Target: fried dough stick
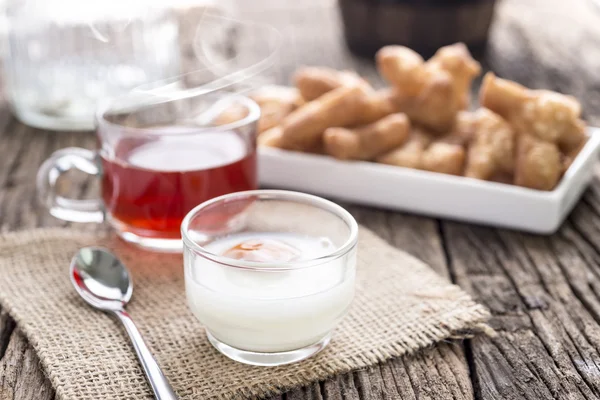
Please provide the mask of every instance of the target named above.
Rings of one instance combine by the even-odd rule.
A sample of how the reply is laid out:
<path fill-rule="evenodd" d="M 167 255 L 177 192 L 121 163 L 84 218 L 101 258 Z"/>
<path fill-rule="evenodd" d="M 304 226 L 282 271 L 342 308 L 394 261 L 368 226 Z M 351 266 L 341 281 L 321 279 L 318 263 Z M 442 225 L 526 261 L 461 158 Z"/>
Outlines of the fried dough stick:
<path fill-rule="evenodd" d="M 481 72 L 481 66 L 471 55 L 467 47 L 464 43 L 457 43 L 452 45 L 441 47 L 427 63 L 427 64 L 449 72 L 452 76 L 456 96 L 458 96 L 458 103 L 460 108 L 464 109 L 468 107 L 470 102 L 470 90 L 473 81 Z"/>
<path fill-rule="evenodd" d="M 580 119 L 581 111 L 581 105 L 574 97 L 544 90 L 530 90 L 514 82 L 498 78 L 489 71 L 484 78 L 480 93 L 480 103 L 503 117 L 510 123 L 519 134 L 530 134 L 538 138 L 558 145 L 563 152 L 567 153 L 580 146 L 585 139 L 585 123 Z"/>
<path fill-rule="evenodd" d="M 422 161 L 423 169 L 429 171 L 455 175 L 462 175 L 465 159 L 465 149 L 459 145 L 440 142 L 434 142 L 423 152 Z"/>
<path fill-rule="evenodd" d="M 465 176 L 486 180 L 490 180 L 499 174 L 510 175 L 514 174 L 515 159 L 514 155 L 515 151 L 515 133 L 511 126 L 501 117 L 488 109 L 480 108 L 473 114 L 474 118 L 473 125 L 474 125 L 473 138 L 468 150 L 467 159 L 465 170 Z"/>
<path fill-rule="evenodd" d="M 556 185 L 560 178 L 563 169 L 560 152 L 556 144 L 548 142 L 527 134 L 522 134 L 518 136 L 517 153 L 517 158 L 515 172 L 515 184 L 517 185 L 540 190 L 552 190 Z"/>
<path fill-rule="evenodd" d="M 451 129 L 458 111 L 465 108 L 469 102 L 469 92 L 472 81 L 480 71 L 480 66 L 470 55 L 464 44 L 454 44 L 440 49 L 427 63 L 415 52 L 403 46 L 387 46 L 381 49 L 376 55 L 377 65 L 381 75 L 401 93 L 410 99 L 405 111 L 413 121 L 440 133 L 444 133 Z"/>
<path fill-rule="evenodd" d="M 371 160 L 385 152 L 399 146 L 407 139 L 410 129 L 410 123 L 406 115 L 402 113 L 396 113 L 383 118 L 376 122 L 356 129 L 336 128 L 328 128 L 325 132 L 323 138 L 325 153 L 342 160 Z"/>
<path fill-rule="evenodd" d="M 361 86 L 367 91 L 372 89 L 368 83 L 355 72 L 347 71 L 339 71 L 331 68 L 323 67 L 303 67 L 298 69 L 294 75 L 293 80 L 295 85 L 298 89 L 305 101 L 312 101 L 333 90 L 343 86 Z"/>
<path fill-rule="evenodd" d="M 286 117 L 281 124 L 282 132 L 282 139 L 281 144 L 283 148 L 293 150 L 307 150 L 317 146 L 322 137 L 323 132 L 328 128 L 335 127 L 347 127 L 353 125 L 362 108 L 366 94 L 360 86 L 343 86 L 329 92 L 315 100 L 305 104 Z"/>
<path fill-rule="evenodd" d="M 418 127 L 413 127 L 407 139 L 404 144 L 376 158 L 377 163 L 416 169 L 423 169 L 422 157 L 425 150 L 432 140 L 432 135 Z"/>
<path fill-rule="evenodd" d="M 250 98 L 258 104 L 261 110 L 261 116 L 258 123 L 258 132 L 261 133 L 280 124 L 284 118 L 297 108 L 303 104 L 304 100 L 297 89 L 288 87 L 278 86 L 267 86 L 251 94 Z"/>

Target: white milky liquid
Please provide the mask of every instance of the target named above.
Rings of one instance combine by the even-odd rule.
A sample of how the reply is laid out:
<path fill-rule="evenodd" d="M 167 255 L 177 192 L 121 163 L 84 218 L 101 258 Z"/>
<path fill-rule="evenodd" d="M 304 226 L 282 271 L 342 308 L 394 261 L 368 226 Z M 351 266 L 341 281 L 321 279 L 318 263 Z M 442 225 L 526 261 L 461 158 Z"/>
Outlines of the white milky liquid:
<path fill-rule="evenodd" d="M 347 311 L 354 295 L 355 261 L 354 252 L 348 255 L 316 266 L 288 271 L 270 271 L 268 266 L 260 271 L 255 271 L 223 266 L 200 257 L 193 258 L 186 254 L 186 289 L 189 306 L 193 312 L 211 333 L 222 342 L 238 349 L 260 352 L 279 352 L 299 349 L 316 343 L 328 335 Z M 226 237 L 205 246 L 212 253 L 221 254 L 241 243 L 254 239 L 280 241 L 299 250 L 299 260 L 314 259 L 331 253 L 336 247 L 327 239 L 293 234 L 271 233 L 246 233 Z"/>

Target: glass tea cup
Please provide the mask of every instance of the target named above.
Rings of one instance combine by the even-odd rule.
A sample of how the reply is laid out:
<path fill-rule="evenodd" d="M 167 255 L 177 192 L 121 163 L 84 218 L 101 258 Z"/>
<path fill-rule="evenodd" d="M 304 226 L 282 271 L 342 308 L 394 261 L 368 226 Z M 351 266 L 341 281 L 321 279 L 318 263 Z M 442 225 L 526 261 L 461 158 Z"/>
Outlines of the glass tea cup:
<path fill-rule="evenodd" d="M 260 114 L 257 104 L 244 96 L 222 92 L 205 93 L 192 91 L 183 96 L 169 91 L 162 94 L 158 92 L 139 92 L 113 100 L 97 113 L 98 152 L 74 147 L 55 152 L 38 170 L 37 183 L 39 197 L 53 216 L 67 221 L 84 222 L 108 222 L 124 240 L 146 249 L 168 252 L 180 252 L 182 248 L 180 225 L 185 215 L 198 204 L 224 194 L 257 188 L 256 124 Z M 60 196 L 57 183 L 62 174 L 74 168 L 101 179 L 101 198 L 90 200 L 75 200 Z"/>
<path fill-rule="evenodd" d="M 332 202 L 312 195 L 278 190 L 256 190 L 225 195 L 206 202 L 195 208 L 186 216 L 182 224 L 185 281 L 188 306 L 204 326 L 209 341 L 216 349 L 233 360 L 253 365 L 274 366 L 298 361 L 316 354 L 329 343 L 333 330 L 348 311 L 354 296 L 356 261 L 357 223 L 347 211 Z"/>

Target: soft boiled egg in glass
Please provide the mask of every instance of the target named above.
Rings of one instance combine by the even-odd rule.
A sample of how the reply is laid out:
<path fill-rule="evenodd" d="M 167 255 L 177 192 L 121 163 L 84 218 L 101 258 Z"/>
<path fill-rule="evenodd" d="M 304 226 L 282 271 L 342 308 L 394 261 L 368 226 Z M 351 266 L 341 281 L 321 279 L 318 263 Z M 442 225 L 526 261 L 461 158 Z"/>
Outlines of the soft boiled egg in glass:
<path fill-rule="evenodd" d="M 358 224 L 347 211 L 330 201 L 311 195 L 293 192 L 272 190 L 258 190 L 230 194 L 205 202 L 191 211 L 182 222 L 186 292 L 189 307 L 205 328 L 208 339 L 217 350 L 234 360 L 249 364 L 270 366 L 286 364 L 308 358 L 323 349 L 330 341 L 334 328 L 347 313 L 354 297 Z"/>

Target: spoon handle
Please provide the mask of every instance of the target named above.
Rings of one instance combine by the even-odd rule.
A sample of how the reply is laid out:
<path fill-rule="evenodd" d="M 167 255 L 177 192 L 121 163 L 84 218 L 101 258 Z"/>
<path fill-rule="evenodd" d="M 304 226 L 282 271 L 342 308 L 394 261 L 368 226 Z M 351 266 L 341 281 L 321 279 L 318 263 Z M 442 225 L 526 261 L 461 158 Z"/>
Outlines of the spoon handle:
<path fill-rule="evenodd" d="M 157 400 L 178 400 L 177 396 L 164 375 L 143 339 L 139 331 L 131 318 L 127 312 L 123 310 L 118 310 L 113 312 L 123 324 L 130 338 L 137 355 Z"/>

